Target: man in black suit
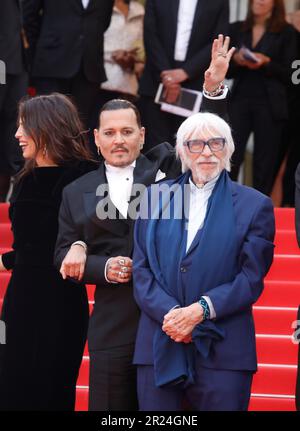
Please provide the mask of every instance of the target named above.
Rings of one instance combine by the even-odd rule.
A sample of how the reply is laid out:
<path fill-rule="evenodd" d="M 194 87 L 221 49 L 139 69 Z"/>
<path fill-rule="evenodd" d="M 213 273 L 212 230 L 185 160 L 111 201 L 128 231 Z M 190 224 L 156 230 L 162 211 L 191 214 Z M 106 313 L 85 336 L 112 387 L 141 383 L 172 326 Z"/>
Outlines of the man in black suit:
<path fill-rule="evenodd" d="M 59 232 L 56 246 L 55 261 L 64 278 L 68 276 L 88 284 L 96 284 L 95 303 L 90 322 L 88 336 L 90 360 L 89 410 L 137 410 L 136 383 L 136 371 L 132 363 L 133 352 L 139 315 L 138 309 L 133 297 L 131 276 L 132 266 L 133 230 L 136 206 L 141 194 L 141 188 L 146 187 L 164 178 L 176 178 L 181 172 L 181 166 L 175 155 L 175 150 L 171 145 L 166 143 L 156 146 L 145 156 L 140 153 L 144 142 L 145 130 L 141 125 L 139 113 L 135 106 L 124 100 L 113 100 L 104 105 L 99 117 L 99 129 L 95 129 L 95 142 L 104 159 L 98 170 L 85 175 L 64 189 L 59 219 Z M 212 54 L 212 63 L 205 77 L 205 87 L 213 93 L 225 76 L 232 51 L 228 51 L 229 40 L 218 39 L 214 43 Z M 224 102 L 205 98 L 202 109 L 217 112 L 224 116 Z"/>
<path fill-rule="evenodd" d="M 20 4 L 18 0 L 1 0 L 0 27 L 0 57 L 1 63 L 0 96 L 0 202 L 5 201 L 10 182 L 10 177 L 19 170 L 22 163 L 22 156 L 17 141 L 14 137 L 16 128 L 17 110 L 17 105 L 20 98 L 26 94 L 27 80 L 27 76 L 24 59 L 23 44 L 21 33 L 21 15 Z"/>
<path fill-rule="evenodd" d="M 165 88 L 166 100 L 173 103 L 179 96 L 181 86 L 185 88 L 202 91 L 203 75 L 209 64 L 211 43 L 218 34 L 226 34 L 229 21 L 229 7 L 228 0 L 216 0 L 212 1 L 202 0 L 147 0 L 145 9 L 144 30 L 144 40 L 146 55 L 146 62 L 139 89 L 142 120 L 146 128 L 146 151 L 160 142 L 167 141 L 175 144 L 175 134 L 184 117 L 160 111 L 160 106 L 154 102 L 155 96 L 159 85 L 162 81 Z M 155 128 L 151 127 L 155 123 Z"/>
<path fill-rule="evenodd" d="M 114 0 L 23 0 L 24 20 L 24 27 L 29 42 L 32 64 L 31 74 L 38 93 L 46 94 L 56 91 L 72 95 L 85 122 L 89 117 L 100 83 L 106 80 L 103 62 L 103 34 L 109 26 Z"/>

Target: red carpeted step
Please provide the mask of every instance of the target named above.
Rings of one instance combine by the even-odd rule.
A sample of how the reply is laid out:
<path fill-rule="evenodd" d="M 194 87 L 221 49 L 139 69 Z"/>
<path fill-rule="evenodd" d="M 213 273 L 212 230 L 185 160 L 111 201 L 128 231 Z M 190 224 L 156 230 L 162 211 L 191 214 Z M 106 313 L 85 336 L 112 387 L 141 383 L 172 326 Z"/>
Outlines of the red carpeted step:
<path fill-rule="evenodd" d="M 297 320 L 297 308 L 270 307 L 266 307 L 255 306 L 253 309 L 255 324 L 256 333 L 286 335 L 291 335 L 295 331 L 292 327 L 292 323 Z"/>
<path fill-rule="evenodd" d="M 75 410 L 78 411 L 87 411 L 88 409 L 88 388 L 80 387 L 77 386 L 76 395 L 76 399 Z"/>
<path fill-rule="evenodd" d="M 88 356 L 84 356 L 81 365 L 79 375 L 77 381 L 77 385 L 82 386 L 88 386 L 89 382 L 89 358 Z"/>
<path fill-rule="evenodd" d="M 292 336 L 272 335 L 256 334 L 256 342 L 258 359 L 258 363 L 265 364 L 273 364 L 296 365 L 297 363 L 298 345 L 292 342 Z"/>
<path fill-rule="evenodd" d="M 87 290 L 87 293 L 89 301 L 94 301 L 94 297 L 95 285 L 88 285 L 86 286 Z"/>
<path fill-rule="evenodd" d="M 3 298 L 4 295 L 9 281 L 10 279 L 11 274 L 8 272 L 0 272 L 0 298 Z"/>
<path fill-rule="evenodd" d="M 296 381 L 297 367 L 295 366 L 272 366 L 261 364 L 259 364 L 258 371 L 254 376 L 253 380 L 252 389 L 251 388 L 252 393 L 262 393 L 276 395 L 288 395 L 293 396 L 295 392 Z"/>
<path fill-rule="evenodd" d="M 278 254 L 296 254 L 300 255 L 300 250 L 297 242 L 295 230 L 277 230 L 276 233 L 274 242 L 275 244 L 275 253 Z"/>
<path fill-rule="evenodd" d="M 0 223 L 9 223 L 8 209 L 9 205 L 10 204 L 2 203 L 0 205 Z"/>
<path fill-rule="evenodd" d="M 300 255 L 279 255 L 275 254 L 274 260 L 269 272 L 267 275 L 266 280 L 272 280 L 276 281 L 280 280 L 293 281 L 300 281 Z"/>
<path fill-rule="evenodd" d="M 6 247 L 11 248 L 13 240 L 13 237 L 11 229 L 11 224 L 9 223 L 0 223 L 0 243 L 1 247 Z"/>
<path fill-rule="evenodd" d="M 277 397 L 259 396 L 254 396 L 254 394 L 251 398 L 249 408 L 250 411 L 295 411 L 295 399 L 290 397 L 284 398 Z"/>
<path fill-rule="evenodd" d="M 256 304 L 258 306 L 266 306 L 289 307 L 298 307 L 300 303 L 300 281 L 283 281 L 265 280 L 265 287 L 263 292 Z"/>
<path fill-rule="evenodd" d="M 0 254 L 1 254 L 11 251 L 11 248 L 6 247 L 2 247 L 2 245 L 0 242 Z"/>
<path fill-rule="evenodd" d="M 295 223 L 295 209 L 293 208 L 275 208 L 275 217 L 276 229 L 294 229 Z"/>

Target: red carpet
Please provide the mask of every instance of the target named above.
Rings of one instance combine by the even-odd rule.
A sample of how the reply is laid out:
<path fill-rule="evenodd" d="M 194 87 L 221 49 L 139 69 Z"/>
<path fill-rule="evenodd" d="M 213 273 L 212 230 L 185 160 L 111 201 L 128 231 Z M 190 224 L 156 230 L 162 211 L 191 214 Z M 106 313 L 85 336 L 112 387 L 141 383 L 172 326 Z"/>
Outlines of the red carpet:
<path fill-rule="evenodd" d="M 276 221 L 275 258 L 271 269 L 265 281 L 265 291 L 255 306 L 254 311 L 257 339 L 259 369 L 254 378 L 251 397 L 250 410 L 295 410 L 295 385 L 297 366 L 297 345 L 292 343 L 292 322 L 296 320 L 297 310 L 300 300 L 300 252 L 296 240 L 294 228 L 294 209 L 276 209 Z M 88 353 L 86 347 L 77 385 L 77 393 L 76 410 L 86 410 L 88 402 Z M 8 206 L 0 203 L 0 253 L 10 249 L 12 238 L 8 217 Z M 0 273 L 0 309 L 2 304 L 3 297 L 10 275 L 9 273 Z M 94 286 L 88 286 L 88 291 L 91 310 L 92 308 Z"/>

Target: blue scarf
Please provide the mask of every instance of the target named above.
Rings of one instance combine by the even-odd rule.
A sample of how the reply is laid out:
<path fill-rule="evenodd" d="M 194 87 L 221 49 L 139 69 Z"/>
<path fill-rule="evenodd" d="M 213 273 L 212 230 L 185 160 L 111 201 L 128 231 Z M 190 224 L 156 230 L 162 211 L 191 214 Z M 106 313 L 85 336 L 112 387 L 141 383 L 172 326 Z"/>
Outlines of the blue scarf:
<path fill-rule="evenodd" d="M 189 183 L 190 171 L 180 177 L 173 184 L 178 187 L 176 192 L 171 195 L 171 199 L 163 195 L 156 208 L 156 212 L 148 224 L 146 239 L 146 248 L 150 268 L 160 286 L 170 295 L 177 299 L 178 303 L 183 307 L 198 301 L 205 292 L 209 295 L 209 290 L 223 283 L 232 281 L 237 271 L 236 263 L 237 259 L 235 223 L 230 182 L 227 172 L 223 170 L 215 186 L 209 201 L 203 227 L 197 234 L 189 250 L 192 258 L 190 272 L 198 275 L 198 283 L 189 283 L 188 288 L 184 289 L 181 282 L 180 263 L 182 258 L 186 256 L 187 220 L 184 216 L 183 205 L 179 209 L 177 202 L 178 193 L 187 198 L 185 191 Z M 207 359 L 211 351 L 213 343 L 223 339 L 225 334 L 212 320 L 207 320 L 195 326 L 192 335 L 193 344 L 176 343 L 159 328 L 155 334 L 153 343 L 155 380 L 158 387 L 168 385 L 181 384 L 188 385 L 194 383 L 194 362 L 197 351 Z M 162 217 L 170 210 L 171 218 L 167 220 Z"/>

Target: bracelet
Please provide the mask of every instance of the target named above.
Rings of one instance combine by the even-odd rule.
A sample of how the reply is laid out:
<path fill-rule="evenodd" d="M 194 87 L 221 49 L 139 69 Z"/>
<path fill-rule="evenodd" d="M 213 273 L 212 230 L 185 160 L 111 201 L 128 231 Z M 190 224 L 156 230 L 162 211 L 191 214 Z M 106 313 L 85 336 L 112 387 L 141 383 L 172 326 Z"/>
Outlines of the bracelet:
<path fill-rule="evenodd" d="M 71 247 L 75 245 L 78 245 L 84 248 L 84 249 L 87 254 L 87 244 L 86 246 L 85 242 L 81 241 L 77 241 L 73 243 L 72 243 Z"/>
<path fill-rule="evenodd" d="M 206 300 L 202 297 L 200 297 L 202 298 L 198 301 L 201 306 L 203 309 L 203 320 L 206 320 L 210 318 L 210 311 L 209 306 Z"/>
<path fill-rule="evenodd" d="M 218 86 L 215 91 L 210 92 L 206 90 L 204 84 L 203 87 L 203 93 L 205 96 L 212 97 L 218 96 L 219 94 L 223 92 L 224 88 L 225 88 L 224 83 L 222 80 L 221 82 Z"/>

